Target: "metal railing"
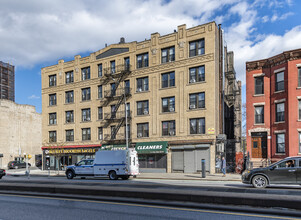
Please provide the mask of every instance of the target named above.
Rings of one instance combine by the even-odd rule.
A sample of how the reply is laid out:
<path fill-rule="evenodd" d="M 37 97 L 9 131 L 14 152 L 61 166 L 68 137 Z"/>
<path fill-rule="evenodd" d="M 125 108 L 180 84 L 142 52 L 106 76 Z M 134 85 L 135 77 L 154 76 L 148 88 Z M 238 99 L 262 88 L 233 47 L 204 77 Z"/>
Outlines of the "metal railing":
<path fill-rule="evenodd" d="M 131 65 L 126 64 L 122 64 L 120 65 L 116 65 L 118 66 L 105 68 L 103 70 L 103 74 L 106 76 L 110 76 L 114 77 L 114 75 L 117 75 L 121 73 L 130 72 L 131 70 Z"/>

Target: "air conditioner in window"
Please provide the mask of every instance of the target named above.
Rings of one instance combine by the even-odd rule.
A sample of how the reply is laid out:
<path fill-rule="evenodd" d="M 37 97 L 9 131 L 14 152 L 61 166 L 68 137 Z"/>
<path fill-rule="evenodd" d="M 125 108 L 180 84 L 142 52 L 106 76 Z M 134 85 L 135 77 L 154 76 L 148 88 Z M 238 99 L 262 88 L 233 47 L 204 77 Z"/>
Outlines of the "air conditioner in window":
<path fill-rule="evenodd" d="M 102 140 L 103 139 L 103 135 L 99 135 L 99 140 Z"/>
<path fill-rule="evenodd" d="M 144 110 L 144 115 L 145 115 L 149 114 L 148 110 Z"/>
<path fill-rule="evenodd" d="M 195 83 L 197 81 L 195 79 L 191 79 L 190 82 L 191 83 Z"/>
<path fill-rule="evenodd" d="M 170 112 L 174 112 L 174 108 L 170 107 L 169 110 Z"/>
<path fill-rule="evenodd" d="M 170 136 L 174 136 L 175 134 L 175 132 L 174 131 L 170 131 L 169 134 Z"/>
<path fill-rule="evenodd" d="M 142 88 L 138 88 L 137 91 L 138 92 L 142 92 Z"/>
<path fill-rule="evenodd" d="M 138 135 L 138 138 L 140 138 L 142 137 L 142 133 L 138 133 L 137 137 Z"/>
<path fill-rule="evenodd" d="M 190 105 L 190 109 L 195 109 L 197 107 L 194 105 Z"/>

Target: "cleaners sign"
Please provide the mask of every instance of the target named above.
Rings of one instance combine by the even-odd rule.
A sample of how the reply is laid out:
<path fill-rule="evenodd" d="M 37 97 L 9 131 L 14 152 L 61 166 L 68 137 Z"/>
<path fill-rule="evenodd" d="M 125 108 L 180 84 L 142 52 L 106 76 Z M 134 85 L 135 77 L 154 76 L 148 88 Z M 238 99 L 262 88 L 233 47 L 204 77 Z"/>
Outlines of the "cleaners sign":
<path fill-rule="evenodd" d="M 155 154 L 153 153 L 159 154 L 163 154 L 167 153 L 167 142 L 163 141 L 161 142 L 146 142 L 136 143 L 136 144 L 135 148 L 138 154 Z"/>

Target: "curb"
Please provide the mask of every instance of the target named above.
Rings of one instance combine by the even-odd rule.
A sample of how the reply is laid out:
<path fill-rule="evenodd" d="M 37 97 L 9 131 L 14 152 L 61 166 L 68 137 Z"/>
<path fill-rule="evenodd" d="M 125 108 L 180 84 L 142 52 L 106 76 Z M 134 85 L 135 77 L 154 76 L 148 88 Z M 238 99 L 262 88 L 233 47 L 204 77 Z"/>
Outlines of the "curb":
<path fill-rule="evenodd" d="M 240 205 L 270 208 L 279 207 L 298 210 L 301 210 L 301 199 L 299 196 L 277 195 L 264 195 L 260 194 L 260 190 L 257 194 L 251 193 L 238 193 L 228 192 L 198 191 L 184 190 L 182 191 L 161 189 L 163 190 L 142 188 L 131 189 L 123 187 L 112 187 L 102 186 L 101 189 L 94 187 L 89 187 L 89 190 L 84 186 L 63 186 L 50 184 L 42 186 L 38 184 L 26 185 L 6 183 L 0 183 L 1 190 L 45 193 L 70 195 L 87 196 L 101 196 L 133 198 L 139 199 L 154 200 L 177 201 L 179 202 L 206 203 L 225 205 Z"/>

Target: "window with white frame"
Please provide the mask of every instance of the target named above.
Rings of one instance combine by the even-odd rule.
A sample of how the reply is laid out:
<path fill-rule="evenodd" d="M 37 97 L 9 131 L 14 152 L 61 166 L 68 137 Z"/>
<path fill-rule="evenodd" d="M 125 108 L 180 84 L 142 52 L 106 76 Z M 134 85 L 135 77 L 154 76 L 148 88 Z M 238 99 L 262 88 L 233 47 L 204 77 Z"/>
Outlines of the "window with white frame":
<path fill-rule="evenodd" d="M 262 76 L 258 77 L 254 77 L 255 87 L 255 95 L 264 94 L 264 77 Z"/>
<path fill-rule="evenodd" d="M 285 121 L 285 103 L 278 103 L 274 106 L 276 106 L 276 122 L 280 122 Z"/>
<path fill-rule="evenodd" d="M 50 75 L 49 78 L 49 87 L 56 86 L 56 75 Z"/>
<path fill-rule="evenodd" d="M 82 139 L 83 141 L 87 140 L 91 140 L 91 128 L 82 128 Z"/>
<path fill-rule="evenodd" d="M 255 106 L 255 124 L 260 124 L 264 123 L 264 106 Z"/>
<path fill-rule="evenodd" d="M 74 82 L 74 80 L 73 71 L 69 71 L 65 73 L 65 80 L 66 84 Z"/>
<path fill-rule="evenodd" d="M 275 91 L 280 91 L 284 90 L 284 72 L 278 72 L 280 73 L 276 73 L 275 76 L 276 80 L 275 81 L 276 85 L 275 83 Z"/>
<path fill-rule="evenodd" d="M 103 127 L 98 127 L 98 140 L 103 140 Z"/>
<path fill-rule="evenodd" d="M 276 135 L 276 153 L 285 153 L 285 134 L 283 133 L 279 134 L 281 133 L 277 134 Z"/>
<path fill-rule="evenodd" d="M 149 85 L 148 77 L 144 77 L 142 78 L 138 78 L 137 81 L 137 92 L 139 92 L 148 91 Z"/>
<path fill-rule="evenodd" d="M 141 54 L 137 55 L 137 69 L 139 68 L 148 67 L 148 53 L 143 53 L 145 54 Z"/>

